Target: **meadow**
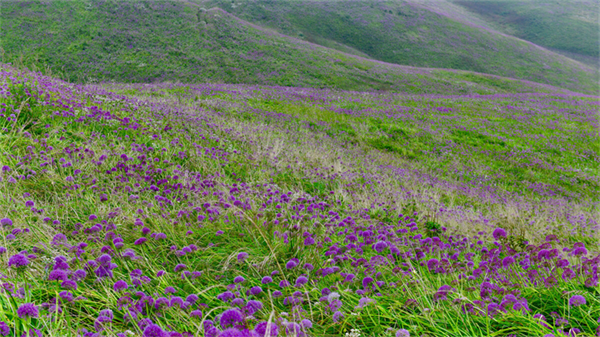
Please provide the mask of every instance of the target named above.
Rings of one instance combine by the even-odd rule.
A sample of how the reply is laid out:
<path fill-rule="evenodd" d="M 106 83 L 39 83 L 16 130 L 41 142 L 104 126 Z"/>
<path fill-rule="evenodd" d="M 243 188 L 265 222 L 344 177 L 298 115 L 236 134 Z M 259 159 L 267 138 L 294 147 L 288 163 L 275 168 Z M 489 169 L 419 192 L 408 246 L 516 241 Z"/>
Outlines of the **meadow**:
<path fill-rule="evenodd" d="M 600 334 L 599 238 L 598 226 L 599 97 L 541 87 L 545 92 L 498 93 L 406 94 L 272 86 L 217 84 L 73 84 L 4 64 L 0 71 L 0 282 L 0 335 L 5 336 L 355 336 L 588 336 Z"/>

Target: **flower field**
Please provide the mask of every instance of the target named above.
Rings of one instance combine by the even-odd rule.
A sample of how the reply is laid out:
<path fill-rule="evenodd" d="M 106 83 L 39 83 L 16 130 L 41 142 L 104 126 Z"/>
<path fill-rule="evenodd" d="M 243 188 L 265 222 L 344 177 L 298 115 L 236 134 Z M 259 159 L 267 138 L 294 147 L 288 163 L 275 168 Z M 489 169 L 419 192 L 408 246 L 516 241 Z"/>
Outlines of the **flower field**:
<path fill-rule="evenodd" d="M 3 65 L 0 69 L 0 336 L 14 336 L 400 336 L 594 336 L 600 334 L 598 163 L 600 159 L 598 97 L 564 92 L 449 95 L 411 95 L 287 87 L 215 84 L 131 84 L 77 85 Z"/>

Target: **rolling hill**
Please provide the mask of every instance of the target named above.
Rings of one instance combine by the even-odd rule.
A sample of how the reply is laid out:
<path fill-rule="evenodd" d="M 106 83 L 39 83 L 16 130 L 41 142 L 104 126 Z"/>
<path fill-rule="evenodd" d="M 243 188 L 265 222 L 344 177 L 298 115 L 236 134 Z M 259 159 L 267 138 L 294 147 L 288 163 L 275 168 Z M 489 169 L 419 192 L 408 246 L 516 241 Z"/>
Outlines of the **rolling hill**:
<path fill-rule="evenodd" d="M 578 91 L 595 92 L 597 85 L 597 70 L 534 44 L 494 30 L 497 25 L 455 4 L 444 1 L 283 1 L 248 1 L 232 2 L 228 0 L 192 0 L 204 6 L 217 6 L 243 19 L 275 29 L 285 34 L 298 37 L 333 48 L 343 44 L 375 59 L 398 64 L 422 67 L 447 68 L 469 70 L 529 80 L 563 87 Z"/>
<path fill-rule="evenodd" d="M 336 88 L 350 90 L 388 90 L 412 93 L 474 93 L 521 92 L 547 90 L 538 85 L 474 73 L 407 67 L 377 61 L 345 53 L 361 53 L 359 46 L 345 46 L 331 38 L 329 45 L 345 52 L 327 48 L 296 38 L 292 38 L 247 22 L 216 8 L 206 10 L 191 2 L 151 1 L 64 1 L 49 2 L 35 1 L 12 1 L 4 3 L 1 9 L 2 28 L 0 37 L 4 62 L 22 63 L 29 66 L 48 66 L 55 73 L 70 81 L 160 82 L 165 81 L 263 84 L 270 85 Z M 502 64 L 511 66 L 496 69 L 492 59 L 471 68 L 480 72 L 505 73 L 543 83 L 552 83 L 571 90 L 593 93 L 596 87 L 591 71 L 584 66 L 551 53 L 544 53 L 547 62 L 543 66 L 528 55 L 532 45 L 523 44 L 519 61 L 514 62 L 507 53 Z M 448 68 L 470 68 L 460 64 L 464 58 L 423 50 L 415 54 L 408 53 L 406 57 L 423 59 L 422 66 L 444 66 Z M 421 10 L 406 7 L 405 14 L 419 21 L 421 16 L 433 19 Z M 438 57 L 459 63 L 438 64 L 432 59 Z M 479 44 L 496 43 L 485 40 L 485 36 L 473 35 Z M 449 21 L 440 25 L 457 25 Z M 393 20 L 401 15 L 394 11 Z M 462 49 L 464 40 L 455 47 Z M 360 42 L 365 37 L 353 36 Z"/>

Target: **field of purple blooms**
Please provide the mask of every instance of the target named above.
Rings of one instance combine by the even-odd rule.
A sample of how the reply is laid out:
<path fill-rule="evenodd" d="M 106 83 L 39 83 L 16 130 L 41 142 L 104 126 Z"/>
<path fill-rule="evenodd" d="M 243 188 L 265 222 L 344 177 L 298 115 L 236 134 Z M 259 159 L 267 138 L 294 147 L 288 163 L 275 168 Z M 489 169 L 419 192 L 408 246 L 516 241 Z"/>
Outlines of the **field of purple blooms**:
<path fill-rule="evenodd" d="M 76 85 L 2 65 L 0 73 L 0 336 L 349 336 L 600 336 L 599 238 L 598 225 L 599 97 L 556 92 L 484 95 L 408 95 L 299 88 L 214 84 L 130 84 Z"/>

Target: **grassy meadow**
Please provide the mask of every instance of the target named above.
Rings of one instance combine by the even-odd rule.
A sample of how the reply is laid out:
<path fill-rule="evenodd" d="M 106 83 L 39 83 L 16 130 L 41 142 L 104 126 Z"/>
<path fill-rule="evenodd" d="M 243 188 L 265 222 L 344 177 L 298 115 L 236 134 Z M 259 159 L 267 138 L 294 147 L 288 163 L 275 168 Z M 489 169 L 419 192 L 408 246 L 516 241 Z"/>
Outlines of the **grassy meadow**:
<path fill-rule="evenodd" d="M 217 84 L 73 84 L 3 64 L 0 74 L 0 265 L 0 335 L 5 336 L 427 336 L 597 336 L 600 314 L 598 206 L 598 97 L 562 92 L 474 94 L 403 94 L 273 86 Z"/>

